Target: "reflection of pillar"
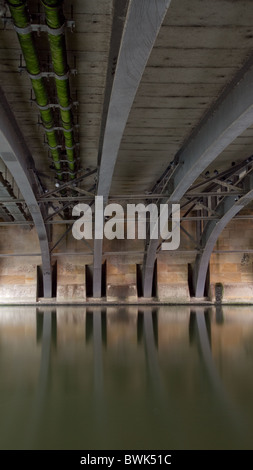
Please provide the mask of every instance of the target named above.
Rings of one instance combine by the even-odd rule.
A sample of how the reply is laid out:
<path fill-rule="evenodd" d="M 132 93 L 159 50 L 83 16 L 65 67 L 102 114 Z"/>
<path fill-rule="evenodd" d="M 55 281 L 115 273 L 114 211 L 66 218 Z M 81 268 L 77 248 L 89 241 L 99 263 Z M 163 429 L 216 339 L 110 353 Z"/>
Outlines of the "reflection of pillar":
<path fill-rule="evenodd" d="M 146 308 L 143 315 L 143 327 L 145 347 L 146 357 L 150 379 L 154 390 L 156 395 L 156 398 L 159 402 L 159 406 L 162 406 L 163 408 L 167 407 L 164 385 L 161 376 L 158 360 L 157 346 L 156 337 L 156 328 L 153 327 L 156 321 L 156 316 L 152 313 L 152 309 Z"/>
<path fill-rule="evenodd" d="M 224 390 L 222 385 L 218 374 L 217 369 L 213 360 L 211 349 L 210 340 L 207 327 L 204 309 L 196 314 L 196 321 L 199 341 L 201 356 L 204 362 L 206 370 L 210 379 L 211 384 L 215 391 L 219 394 L 219 399 L 226 400 L 227 398 L 224 393 Z"/>
<path fill-rule="evenodd" d="M 131 306 L 121 305 L 116 306 L 108 306 L 106 311 L 107 325 L 107 332 L 108 330 L 107 341 L 108 347 L 111 352 L 116 349 L 120 356 L 123 352 L 125 350 L 132 352 L 132 347 L 128 347 L 136 343 L 136 329 L 138 314 L 138 306 L 134 305 Z"/>
<path fill-rule="evenodd" d="M 197 338 L 201 359 L 202 359 L 212 387 L 217 392 L 220 399 L 227 401 L 227 398 L 224 392 L 223 386 L 220 379 L 216 366 L 213 359 L 211 348 L 211 325 L 208 313 L 204 307 L 202 308 L 198 308 L 198 312 L 191 312 L 190 321 L 190 334 L 192 342 Z M 196 338 L 195 333 L 198 333 Z"/>
<path fill-rule="evenodd" d="M 31 418 L 29 428 L 28 426 L 27 445 L 31 448 L 33 448 L 33 444 L 40 430 L 42 423 L 42 419 L 45 408 L 48 390 L 51 353 L 51 347 L 53 338 L 56 337 L 56 312 L 54 311 L 47 312 L 41 313 L 37 313 L 37 340 L 41 342 L 41 355 L 39 375 L 36 393 L 33 403 L 31 405 Z"/>
<path fill-rule="evenodd" d="M 219 324 L 223 324 L 224 322 L 224 316 L 223 309 L 221 305 L 217 305 L 216 308 L 216 323 Z"/>
<path fill-rule="evenodd" d="M 234 432 L 234 438 L 239 439 L 245 432 L 242 416 L 238 413 L 225 390 L 213 359 L 211 348 L 211 343 L 210 339 L 211 335 L 209 329 L 211 325 L 208 321 L 209 317 L 206 313 L 204 306 L 196 312 L 192 312 L 191 315 L 193 323 L 196 323 L 199 347 L 200 354 L 204 364 L 212 388 L 215 393 L 215 400 L 217 397 L 221 412 L 225 414 L 221 419 L 228 421 L 233 426 L 230 431 Z"/>
<path fill-rule="evenodd" d="M 103 345 L 106 345 L 107 340 L 106 321 L 106 312 L 102 311 L 101 307 L 94 307 L 93 310 L 86 313 L 86 343 L 93 341 L 94 361 L 94 396 L 95 400 L 99 403 L 103 394 Z"/>
<path fill-rule="evenodd" d="M 41 404 L 45 397 L 45 393 L 47 389 L 49 375 L 50 359 L 51 348 L 52 334 L 52 322 L 53 312 L 49 313 L 44 313 L 43 323 L 42 342 L 41 358 L 40 367 L 39 379 L 38 388 L 38 394 L 39 400 Z"/>
<path fill-rule="evenodd" d="M 85 337 L 86 339 L 86 343 L 92 342 L 93 338 L 94 321 L 93 319 L 96 314 L 97 311 L 100 312 L 101 317 L 101 328 L 102 342 L 105 347 L 107 343 L 107 322 L 106 318 L 107 316 L 106 311 L 100 311 L 99 307 L 98 310 L 93 310 L 93 312 L 89 311 L 87 311 L 86 316 L 86 333 Z"/>
<path fill-rule="evenodd" d="M 106 438 L 106 426 L 107 426 L 105 401 L 104 388 L 103 360 L 103 336 L 104 324 L 103 319 L 106 318 L 104 313 L 103 313 L 100 308 L 93 310 L 93 340 L 94 362 L 94 409 L 93 414 L 94 418 L 94 422 L 96 430 L 96 435 L 97 445 L 99 445 L 99 442 L 104 443 Z"/>
<path fill-rule="evenodd" d="M 155 343 L 155 337 L 154 332 L 153 319 L 151 310 L 144 310 L 144 316 L 143 320 L 144 324 L 144 332 L 145 346 L 149 370 L 153 383 L 157 385 L 160 379 L 160 377 L 157 359 L 157 353 Z"/>
<path fill-rule="evenodd" d="M 186 438 L 184 429 L 181 424 L 184 418 L 181 414 L 180 406 L 177 407 L 173 401 L 173 393 L 171 394 L 165 387 L 159 364 L 158 349 L 158 344 L 159 340 L 158 336 L 157 319 L 157 312 L 153 313 L 151 308 L 146 308 L 143 313 L 143 328 L 145 348 L 146 358 L 150 380 L 154 396 L 153 404 L 155 412 L 159 417 L 159 426 L 163 425 L 166 436 L 171 446 L 176 445 L 177 439 L 180 434 L 183 443 Z"/>
<path fill-rule="evenodd" d="M 97 311 L 93 313 L 93 334 L 94 356 L 94 385 L 95 397 L 99 399 L 103 394 L 103 364 L 102 341 L 102 315 L 101 311 Z"/>
<path fill-rule="evenodd" d="M 154 340 L 154 342 L 157 349 L 158 347 L 158 319 L 157 310 L 153 311 L 152 309 L 146 309 L 145 312 L 147 312 L 147 315 L 151 315 Z M 138 343 L 141 343 L 143 339 L 144 327 L 144 316 L 143 312 L 139 311 L 138 310 L 137 321 L 137 339 Z M 146 331 L 150 336 L 151 325 L 148 326 L 149 320 L 146 323 Z"/>
<path fill-rule="evenodd" d="M 36 311 L 36 339 L 38 344 L 42 342 L 43 332 L 44 319 L 47 314 L 48 316 L 48 313 L 44 314 L 45 313 L 39 312 L 37 308 Z M 56 313 L 57 312 L 53 311 L 49 314 L 51 317 L 51 334 L 52 342 L 56 347 L 57 337 L 57 318 Z"/>

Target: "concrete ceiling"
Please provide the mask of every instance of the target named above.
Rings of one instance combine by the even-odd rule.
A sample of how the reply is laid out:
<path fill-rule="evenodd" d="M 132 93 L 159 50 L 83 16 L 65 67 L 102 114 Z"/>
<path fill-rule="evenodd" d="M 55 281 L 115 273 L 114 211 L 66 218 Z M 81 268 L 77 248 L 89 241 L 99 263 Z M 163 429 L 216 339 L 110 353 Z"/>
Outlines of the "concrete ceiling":
<path fill-rule="evenodd" d="M 185 156 L 190 165 L 196 165 L 188 151 L 201 134 L 208 140 L 215 126 L 220 127 L 227 118 L 233 120 L 234 109 L 239 112 L 236 118 L 236 132 L 222 144 L 216 156 L 206 161 L 188 180 L 187 192 L 207 175 L 211 178 L 239 165 L 251 156 L 253 147 L 253 120 L 242 120 L 245 113 L 252 105 L 250 96 L 242 110 L 240 96 L 228 108 L 229 101 L 239 84 L 247 97 L 246 77 L 253 67 L 253 5 L 251 0 L 166 0 L 78 0 L 74 1 L 64 0 L 63 7 L 65 18 L 74 22 L 74 28 L 66 28 L 65 34 L 69 69 L 77 73 L 70 73 L 71 99 L 78 104 L 73 106 L 74 134 L 77 145 L 77 178 L 89 170 L 96 170 L 78 184 L 78 190 L 97 191 L 104 175 L 104 169 L 111 165 L 112 178 L 107 177 L 109 196 L 135 196 L 145 200 L 144 193 L 161 192 L 161 187 L 155 186 L 162 176 L 169 179 L 171 174 L 170 164 L 177 165 L 181 154 Z M 40 191 L 55 190 L 56 177 L 45 140 L 44 130 L 40 123 L 38 108 L 34 101 L 30 78 L 25 70 L 19 71 L 25 65 L 17 35 L 10 18 L 9 6 L 1 20 L 0 43 L 0 85 L 32 157 L 41 185 Z M 111 123 L 110 106 L 114 105 L 114 100 L 122 104 L 122 113 L 119 117 L 119 130 L 115 140 L 119 139 L 119 146 L 113 163 L 106 159 L 105 142 L 112 139 L 109 129 Z M 46 32 L 33 33 L 43 71 L 52 71 Z M 139 78 L 132 87 L 132 98 L 125 96 L 121 86 L 128 71 L 131 80 L 138 65 L 144 58 Z M 32 22 L 36 24 L 45 22 L 43 6 L 40 1 L 27 1 Z M 53 77 L 48 77 L 46 82 L 52 102 L 56 102 Z M 182 203 L 186 201 L 184 192 L 179 196 Z M 167 195 L 171 188 L 165 185 L 163 190 Z M 226 107 L 222 115 L 221 108 L 225 100 Z M 211 138 L 216 141 L 215 129 Z"/>
<path fill-rule="evenodd" d="M 253 42 L 252 24 L 253 20 L 252 1 L 196 0 L 172 0 L 148 61 L 124 131 L 112 181 L 111 194 L 136 194 L 149 191 L 185 143 L 224 90 L 251 57 Z M 73 32 L 66 28 L 66 38 L 69 68 L 77 70 L 77 74 L 70 77 L 72 99 L 80 104 L 73 110 L 76 124 L 76 139 L 80 144 L 80 167 L 97 168 L 101 127 L 108 72 L 113 76 L 117 60 L 109 61 L 114 8 L 112 0 L 65 1 L 63 6 L 66 20 L 74 19 L 75 25 Z M 2 22 L 0 37 L 0 74 L 1 86 L 12 109 L 34 159 L 37 170 L 48 175 L 42 180 L 46 187 L 53 187 L 54 174 L 49 168 L 48 152 L 44 142 L 44 131 L 38 124 L 38 110 L 35 103 L 31 104 L 31 81 L 25 71 L 19 72 L 21 52 L 16 32 L 11 24 Z M 251 127 L 226 148 L 210 167 L 210 171 L 226 169 L 232 160 L 238 162 L 251 154 L 253 139 L 253 131 Z M 46 34 L 42 32 L 35 37 L 42 65 L 50 70 L 50 59 Z M 27 2 L 34 22 L 43 21 L 43 9 L 40 2 Z M 122 37 L 118 36 L 117 51 Z"/>

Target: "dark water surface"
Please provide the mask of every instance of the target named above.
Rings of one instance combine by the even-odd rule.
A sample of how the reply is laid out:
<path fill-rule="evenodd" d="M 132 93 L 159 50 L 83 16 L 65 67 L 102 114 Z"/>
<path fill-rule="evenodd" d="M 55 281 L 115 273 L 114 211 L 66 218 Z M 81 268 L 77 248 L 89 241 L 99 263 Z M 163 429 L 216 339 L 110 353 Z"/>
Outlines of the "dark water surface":
<path fill-rule="evenodd" d="M 132 449 L 165 450 L 182 449 L 253 449 L 253 307 L 194 308 L 190 307 L 109 307 L 105 308 L 72 306 L 55 308 L 15 307 L 0 307 L 0 449 Z"/>

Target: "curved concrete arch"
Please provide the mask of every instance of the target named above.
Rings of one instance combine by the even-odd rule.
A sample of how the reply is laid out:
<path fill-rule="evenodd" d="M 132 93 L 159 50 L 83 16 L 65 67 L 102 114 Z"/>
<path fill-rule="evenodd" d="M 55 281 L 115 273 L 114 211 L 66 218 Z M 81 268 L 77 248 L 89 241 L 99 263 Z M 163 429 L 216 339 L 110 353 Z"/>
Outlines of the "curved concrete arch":
<path fill-rule="evenodd" d="M 201 241 L 202 252 L 197 255 L 193 271 L 194 276 L 195 294 L 197 298 L 204 296 L 204 291 L 208 267 L 211 255 L 218 238 L 225 227 L 238 212 L 253 200 L 253 178 L 251 177 L 249 181 L 250 183 L 250 188 L 248 188 L 248 192 L 237 201 L 235 203 L 235 197 L 231 195 L 226 197 L 219 205 L 215 211 L 221 216 L 219 222 L 212 220 L 208 222 L 204 230 Z"/>
<path fill-rule="evenodd" d="M 245 73 L 244 69 L 241 79 L 239 79 L 229 92 L 225 94 L 223 100 L 219 100 L 215 109 L 212 113 L 203 123 L 198 132 L 193 135 L 188 144 L 175 156 L 178 164 L 172 179 L 170 181 L 172 189 L 171 196 L 163 202 L 170 204 L 180 202 L 185 193 L 200 175 L 219 155 L 232 141 L 253 124 L 253 69 L 252 64 Z M 143 287 L 144 297 L 151 297 L 152 293 L 153 272 L 159 240 L 154 238 L 150 240 L 146 250 L 143 265 Z"/>
<path fill-rule="evenodd" d="M 132 105 L 148 59 L 168 8 L 171 0 L 130 0 L 119 52 L 116 70 L 110 100 L 104 134 L 103 144 L 101 157 L 97 195 L 104 197 L 104 204 L 107 201 L 109 194 L 115 165 L 117 158 L 120 145 Z M 94 240 L 94 247 L 93 274 L 93 297 L 101 297 L 102 253 L 103 240 Z"/>
<path fill-rule="evenodd" d="M 48 235 L 42 212 L 44 207 L 39 205 L 36 199 L 35 193 L 37 189 L 37 183 L 32 170 L 34 163 L 24 139 L 13 114 L 1 88 L 0 89 L 0 156 L 11 173 L 24 198 L 31 215 L 33 219 L 38 236 L 40 245 L 42 261 L 44 296 L 48 298 L 52 297 L 52 278 L 50 252 Z"/>

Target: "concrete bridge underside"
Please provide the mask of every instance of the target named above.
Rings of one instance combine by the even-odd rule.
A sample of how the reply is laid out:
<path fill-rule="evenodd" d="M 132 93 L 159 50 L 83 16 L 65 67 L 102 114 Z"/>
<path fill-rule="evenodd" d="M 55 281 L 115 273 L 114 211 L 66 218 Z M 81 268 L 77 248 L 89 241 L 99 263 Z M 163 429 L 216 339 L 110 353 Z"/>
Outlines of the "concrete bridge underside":
<path fill-rule="evenodd" d="M 253 6 L 250 0 L 238 2 L 226 0 L 93 0 L 72 2 L 68 0 L 0 1 L 0 244 L 0 303 L 84 303 L 88 302 L 137 303 L 253 302 L 252 190 L 253 142 Z M 141 204 L 145 207 L 152 203 L 158 208 L 158 224 L 162 228 L 161 204 L 168 204 L 168 226 L 170 230 L 172 204 L 180 204 L 180 242 L 176 248 L 163 250 L 161 232 L 155 235 L 147 217 L 146 237 L 138 238 L 136 213 L 134 238 L 127 239 L 127 204 Z M 94 215 L 96 196 L 104 197 L 100 217 L 101 238 L 96 238 L 99 220 L 93 220 L 93 236 L 75 239 L 72 229 L 81 212 L 74 208 L 78 204 L 86 204 Z M 111 223 L 112 232 L 123 226 L 123 236 L 110 239 L 103 233 L 103 227 Z M 122 211 L 117 219 L 114 212 L 102 212 L 110 203 L 118 204 Z"/>

